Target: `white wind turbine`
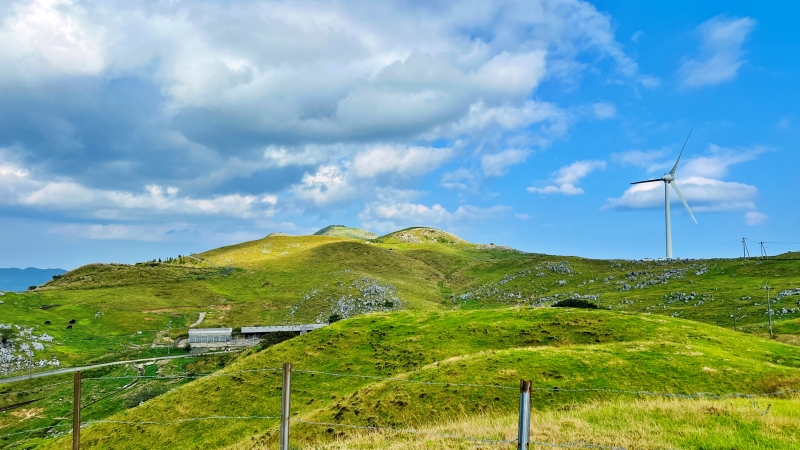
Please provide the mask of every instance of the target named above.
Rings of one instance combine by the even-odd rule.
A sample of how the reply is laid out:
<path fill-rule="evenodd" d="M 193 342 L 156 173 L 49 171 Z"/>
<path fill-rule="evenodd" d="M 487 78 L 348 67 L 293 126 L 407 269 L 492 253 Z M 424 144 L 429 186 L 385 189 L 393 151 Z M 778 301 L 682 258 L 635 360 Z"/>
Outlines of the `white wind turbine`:
<path fill-rule="evenodd" d="M 660 181 L 664 181 L 665 191 L 665 205 L 666 227 L 666 259 L 672 259 L 672 245 L 671 230 L 670 207 L 670 192 L 669 187 L 672 186 L 696 224 L 698 223 L 675 181 L 675 174 L 677 169 L 683 152 L 691 134 L 691 130 L 679 155 L 679 157 L 671 171 L 660 178 L 630 183 L 634 185 Z"/>

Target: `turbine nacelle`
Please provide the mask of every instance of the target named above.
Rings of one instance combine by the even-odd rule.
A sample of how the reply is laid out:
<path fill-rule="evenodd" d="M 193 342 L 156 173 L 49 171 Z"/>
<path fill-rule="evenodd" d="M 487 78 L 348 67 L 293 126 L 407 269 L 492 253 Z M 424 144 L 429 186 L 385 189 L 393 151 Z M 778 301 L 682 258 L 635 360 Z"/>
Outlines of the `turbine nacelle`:
<path fill-rule="evenodd" d="M 672 182 L 676 179 L 675 178 L 674 174 L 669 173 L 667 174 L 666 174 L 660 179 L 666 182 Z"/>

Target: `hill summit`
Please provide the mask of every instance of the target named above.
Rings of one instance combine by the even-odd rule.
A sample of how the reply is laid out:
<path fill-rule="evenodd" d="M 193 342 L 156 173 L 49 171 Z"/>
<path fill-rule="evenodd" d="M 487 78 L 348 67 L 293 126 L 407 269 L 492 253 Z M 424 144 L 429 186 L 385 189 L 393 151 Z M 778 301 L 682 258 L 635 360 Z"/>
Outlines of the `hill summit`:
<path fill-rule="evenodd" d="M 411 227 L 385 235 L 375 240 L 377 242 L 389 244 L 394 243 L 398 244 L 405 243 L 414 243 L 418 244 L 427 243 L 456 244 L 463 244 L 468 242 L 452 233 L 437 229 L 426 227 Z"/>
<path fill-rule="evenodd" d="M 314 233 L 314 235 L 320 235 L 352 238 L 364 240 L 371 240 L 377 238 L 378 235 L 364 229 L 347 227 L 343 225 L 330 225 Z"/>

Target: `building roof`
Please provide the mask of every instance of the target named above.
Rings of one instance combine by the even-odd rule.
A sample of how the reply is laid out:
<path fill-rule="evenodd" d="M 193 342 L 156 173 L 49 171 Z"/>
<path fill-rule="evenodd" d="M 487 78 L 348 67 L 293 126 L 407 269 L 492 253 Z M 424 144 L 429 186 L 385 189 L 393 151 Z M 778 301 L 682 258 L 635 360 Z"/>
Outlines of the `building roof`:
<path fill-rule="evenodd" d="M 232 328 L 197 328 L 199 329 L 189 328 L 189 336 L 196 335 L 214 336 L 227 335 L 232 335 Z"/>
<path fill-rule="evenodd" d="M 265 333 L 287 331 L 308 331 L 320 328 L 326 326 L 326 324 L 300 324 L 296 325 L 268 326 L 241 327 L 241 331 L 243 334 L 256 333 Z"/>

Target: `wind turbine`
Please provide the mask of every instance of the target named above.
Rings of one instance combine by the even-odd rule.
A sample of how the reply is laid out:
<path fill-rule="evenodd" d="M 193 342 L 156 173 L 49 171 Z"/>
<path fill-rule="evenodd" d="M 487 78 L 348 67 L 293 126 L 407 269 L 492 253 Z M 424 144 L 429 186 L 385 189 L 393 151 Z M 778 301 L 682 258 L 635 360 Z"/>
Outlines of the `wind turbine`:
<path fill-rule="evenodd" d="M 671 171 L 660 178 L 641 181 L 630 183 L 634 185 L 660 181 L 664 181 L 665 191 L 665 206 L 666 228 L 666 259 L 672 259 L 672 243 L 671 230 L 670 207 L 670 192 L 669 187 L 672 186 L 688 212 L 697 225 L 697 221 L 687 203 L 675 181 L 675 174 L 677 169 L 683 152 L 691 134 L 691 129 L 683 147 L 676 162 Z"/>

